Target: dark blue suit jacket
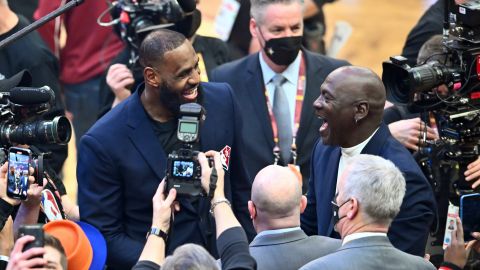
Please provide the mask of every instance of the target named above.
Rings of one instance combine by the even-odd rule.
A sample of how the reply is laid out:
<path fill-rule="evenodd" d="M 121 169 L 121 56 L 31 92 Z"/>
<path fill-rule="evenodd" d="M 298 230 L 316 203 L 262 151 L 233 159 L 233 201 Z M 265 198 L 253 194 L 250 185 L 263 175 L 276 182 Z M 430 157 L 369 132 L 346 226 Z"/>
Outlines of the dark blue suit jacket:
<path fill-rule="evenodd" d="M 421 170 L 407 149 L 392 136 L 387 126 L 383 122 L 378 130 L 362 151 L 362 154 L 368 154 L 380 156 L 393 162 L 402 172 L 406 180 L 406 193 L 399 213 L 392 223 L 388 233 L 389 238 L 393 245 L 404 252 L 416 255 L 423 256 L 430 226 L 435 216 L 436 208 L 432 190 Z M 340 147 L 326 146 L 319 139 L 315 146 L 312 159 L 312 168 L 311 178 L 309 182 L 308 205 L 302 216 L 302 227 L 307 234 L 315 234 L 330 236 L 333 230 L 331 201 L 335 195 L 338 167 L 341 151 Z"/>
<path fill-rule="evenodd" d="M 266 102 L 265 89 L 258 54 L 257 53 L 223 65 L 212 70 L 211 81 L 228 82 L 232 87 L 240 105 L 242 116 L 245 122 L 242 131 L 243 140 L 245 144 L 244 153 L 247 170 L 252 181 L 257 173 L 266 166 L 273 164 L 274 160 L 273 150 L 274 144 L 272 127 Z M 299 128 L 296 141 L 298 155 L 297 164 L 300 166 L 304 181 L 304 188 L 305 192 L 310 171 L 309 167 L 312 148 L 318 137 L 318 130 L 322 123 L 315 115 L 313 108 L 313 103 L 320 94 L 320 87 L 327 75 L 338 67 L 348 65 L 346 61 L 338 60 L 303 50 L 306 62 L 306 86 Z"/>
<path fill-rule="evenodd" d="M 138 259 L 145 242 L 145 236 L 151 225 L 152 219 L 152 199 L 159 184 L 165 175 L 167 155 L 154 131 L 152 122 L 141 104 L 139 90 L 113 109 L 98 121 L 82 138 L 79 148 L 77 173 L 78 185 L 78 197 L 81 219 L 97 227 L 106 238 L 108 250 L 107 264 L 116 269 L 130 269 Z M 226 84 L 202 83 L 203 105 L 206 111 L 207 117 L 200 131 L 201 151 L 212 150 L 219 151 L 227 145 L 232 147 L 232 154 L 229 171 L 226 175 L 225 184 L 226 195 L 232 202 L 234 211 L 243 225 L 252 227 L 247 208 L 247 202 L 250 197 L 250 184 L 243 171 L 243 166 L 238 150 L 241 145 L 239 133 L 242 123 L 231 88 Z M 215 224 L 208 212 L 210 206 L 207 198 L 202 198 L 193 205 L 188 199 L 180 199 L 181 211 L 176 213 L 171 235 L 167 244 L 167 253 L 171 253 L 178 246 L 185 243 L 197 243 L 207 248 L 212 254 L 216 254 L 215 237 Z"/>

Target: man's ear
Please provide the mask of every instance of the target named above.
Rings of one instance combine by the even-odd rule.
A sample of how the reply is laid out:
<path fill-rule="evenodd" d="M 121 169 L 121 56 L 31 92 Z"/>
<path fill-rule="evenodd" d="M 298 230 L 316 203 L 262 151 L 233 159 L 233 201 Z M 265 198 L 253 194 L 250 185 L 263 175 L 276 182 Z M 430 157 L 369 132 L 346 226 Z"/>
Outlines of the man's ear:
<path fill-rule="evenodd" d="M 249 27 L 250 32 L 252 36 L 253 37 L 258 39 L 257 32 L 257 24 L 254 18 L 252 18 L 254 17 L 250 18 Z"/>
<path fill-rule="evenodd" d="M 347 218 L 351 220 L 355 218 L 359 212 L 359 203 L 357 199 L 355 198 L 351 198 L 351 202 L 349 207 L 348 210 L 347 215 L 346 213 Z"/>
<path fill-rule="evenodd" d="M 250 217 L 253 220 L 256 216 L 256 209 L 254 204 L 253 201 L 249 200 L 248 203 L 248 209 Z"/>
<path fill-rule="evenodd" d="M 300 213 L 303 213 L 305 210 L 307 205 L 307 201 L 308 201 L 306 196 L 304 195 L 301 196 L 300 207 Z"/>
<path fill-rule="evenodd" d="M 363 101 L 360 101 L 355 104 L 354 115 L 355 122 L 358 122 L 365 118 L 368 114 L 369 110 L 369 105 L 367 101 L 361 100 Z"/>
<path fill-rule="evenodd" d="M 154 69 L 150 67 L 146 67 L 143 72 L 145 80 L 145 83 L 152 86 L 156 88 L 158 88 L 160 84 L 160 79 L 158 75 L 156 73 Z"/>

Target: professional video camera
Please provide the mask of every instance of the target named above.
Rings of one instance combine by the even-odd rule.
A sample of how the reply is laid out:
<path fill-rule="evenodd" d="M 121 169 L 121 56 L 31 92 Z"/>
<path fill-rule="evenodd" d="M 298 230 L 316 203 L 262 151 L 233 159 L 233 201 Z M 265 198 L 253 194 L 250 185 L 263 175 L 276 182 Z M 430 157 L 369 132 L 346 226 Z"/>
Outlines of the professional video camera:
<path fill-rule="evenodd" d="M 480 1 L 476 0 L 464 4 L 456 5 L 446 0 L 446 7 L 443 38 L 444 52 L 438 55 L 433 55 L 419 66 L 411 67 L 406 64 L 406 59 L 400 56 L 394 57 L 383 63 L 383 73 L 382 78 L 387 90 L 387 99 L 393 103 L 402 106 L 406 106 L 410 112 L 432 113 L 435 119 L 440 138 L 438 142 L 426 142 L 428 147 L 422 149 L 428 158 L 420 162 L 435 191 L 442 189 L 441 184 L 449 183 L 450 196 L 458 198 L 460 194 L 472 192 L 470 185 L 464 180 L 463 173 L 467 165 L 478 157 L 479 153 L 478 145 L 480 140 L 480 70 Z M 445 171 L 453 172 L 445 175 Z"/>
<path fill-rule="evenodd" d="M 195 196 L 206 195 L 201 184 L 201 167 L 198 160 L 198 151 L 194 150 L 195 144 L 198 143 L 199 137 L 199 131 L 201 123 L 205 120 L 205 115 L 202 106 L 196 103 L 188 103 L 180 106 L 180 117 L 178 121 L 177 134 L 177 139 L 183 143 L 183 147 L 174 151 L 168 155 L 167 163 L 166 182 L 166 191 L 167 191 L 174 187 L 177 191 L 177 194 Z"/>
<path fill-rule="evenodd" d="M 47 86 L 39 88 L 23 87 L 16 87 L 6 92 L 0 92 L 0 143 L 2 146 L 16 144 L 66 144 L 70 140 L 71 134 L 71 128 L 70 123 L 66 117 L 62 116 L 58 116 L 51 120 L 36 120 L 37 117 L 50 110 L 55 101 L 54 92 Z"/>
<path fill-rule="evenodd" d="M 110 8 L 98 18 L 97 22 L 103 26 L 113 26 L 130 48 L 131 54 L 131 64 L 133 64 L 136 60 L 139 45 L 145 36 L 152 30 L 163 28 L 170 28 L 175 26 L 175 24 L 194 12 L 196 7 L 196 0 L 119 0 L 111 3 Z M 102 18 L 108 11 L 112 16 L 112 21 L 103 23 Z"/>
<path fill-rule="evenodd" d="M 71 125 L 67 118 L 63 116 L 54 117 L 53 120 L 43 120 L 38 118 L 50 110 L 55 103 L 55 96 L 53 91 L 47 86 L 39 88 L 25 87 L 12 87 L 16 85 L 24 83 L 30 85 L 31 81 L 31 76 L 27 71 L 22 71 L 11 78 L 0 82 L 0 162 L 3 163 L 8 159 L 8 150 L 11 146 L 19 144 L 33 145 L 38 144 L 65 144 L 69 142 L 71 135 Z M 31 165 L 34 169 L 34 175 L 40 184 L 43 177 L 43 166 L 44 156 L 47 157 L 48 153 L 42 153 L 36 148 L 32 146 L 32 160 Z"/>

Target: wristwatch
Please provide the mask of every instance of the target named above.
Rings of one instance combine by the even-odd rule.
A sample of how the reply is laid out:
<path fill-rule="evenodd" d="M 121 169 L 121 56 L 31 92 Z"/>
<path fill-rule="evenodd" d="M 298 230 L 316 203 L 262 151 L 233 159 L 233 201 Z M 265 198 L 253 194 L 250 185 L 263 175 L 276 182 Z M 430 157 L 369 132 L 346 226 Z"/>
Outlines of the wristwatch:
<path fill-rule="evenodd" d="M 159 237 L 163 239 L 166 244 L 168 238 L 168 234 L 160 229 L 161 228 L 154 227 L 153 226 L 147 234 L 146 238 L 148 238 L 149 235 L 154 235 Z"/>

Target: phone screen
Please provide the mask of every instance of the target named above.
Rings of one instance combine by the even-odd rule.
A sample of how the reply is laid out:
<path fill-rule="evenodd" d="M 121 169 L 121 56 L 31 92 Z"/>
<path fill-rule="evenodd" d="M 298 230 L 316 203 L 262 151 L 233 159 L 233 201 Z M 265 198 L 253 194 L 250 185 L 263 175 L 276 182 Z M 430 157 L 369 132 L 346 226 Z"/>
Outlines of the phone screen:
<path fill-rule="evenodd" d="M 469 194 L 461 196 L 460 209 L 460 215 L 462 220 L 462 224 L 464 229 L 464 237 L 465 241 L 472 240 L 471 233 L 474 232 L 480 232 L 480 194 Z"/>
<path fill-rule="evenodd" d="M 29 169 L 29 166 L 31 157 L 30 150 L 26 149 L 16 148 L 11 147 L 9 151 L 9 159 L 7 194 L 10 197 L 18 199 L 25 200 L 27 197 Z"/>

